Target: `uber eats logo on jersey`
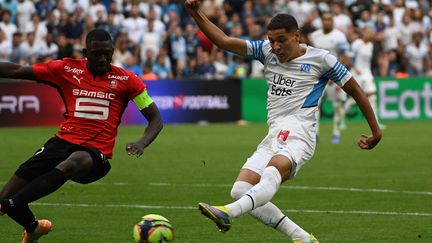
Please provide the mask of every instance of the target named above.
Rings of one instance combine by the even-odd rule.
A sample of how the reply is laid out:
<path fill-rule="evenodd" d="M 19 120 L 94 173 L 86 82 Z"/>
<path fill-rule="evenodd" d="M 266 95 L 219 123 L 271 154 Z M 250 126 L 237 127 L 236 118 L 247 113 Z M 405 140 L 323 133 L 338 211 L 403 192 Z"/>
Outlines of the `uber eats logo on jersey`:
<path fill-rule="evenodd" d="M 288 78 L 281 75 L 275 74 L 273 78 L 272 84 L 271 87 L 271 93 L 272 95 L 283 96 L 287 96 L 292 94 L 292 88 L 296 81 Z"/>

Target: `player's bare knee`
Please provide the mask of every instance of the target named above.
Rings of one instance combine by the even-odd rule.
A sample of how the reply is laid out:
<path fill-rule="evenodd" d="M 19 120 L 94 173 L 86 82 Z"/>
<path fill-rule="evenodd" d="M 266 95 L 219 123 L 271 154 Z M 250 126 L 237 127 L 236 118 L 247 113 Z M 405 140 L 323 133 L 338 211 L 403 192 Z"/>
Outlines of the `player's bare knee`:
<path fill-rule="evenodd" d="M 93 160 L 89 153 L 86 151 L 79 151 L 72 153 L 66 160 L 59 164 L 56 168 L 64 172 L 66 177 L 68 179 L 88 173 L 91 169 L 93 165 Z"/>
<path fill-rule="evenodd" d="M 289 158 L 283 155 L 276 155 L 272 157 L 267 166 L 273 166 L 276 168 L 277 168 L 281 175 L 282 179 L 282 181 L 289 179 L 291 172 L 292 167 L 292 163 Z"/>

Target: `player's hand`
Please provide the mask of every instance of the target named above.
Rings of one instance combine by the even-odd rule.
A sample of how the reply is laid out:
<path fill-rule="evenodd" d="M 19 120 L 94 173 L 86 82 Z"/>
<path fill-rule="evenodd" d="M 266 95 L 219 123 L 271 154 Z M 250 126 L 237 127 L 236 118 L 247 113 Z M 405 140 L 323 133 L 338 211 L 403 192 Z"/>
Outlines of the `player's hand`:
<path fill-rule="evenodd" d="M 133 143 L 128 143 L 126 146 L 126 150 L 129 156 L 136 155 L 134 156 L 139 157 L 143 154 L 144 150 L 144 145 L 140 143 L 132 142 Z"/>
<path fill-rule="evenodd" d="M 380 141 L 382 136 L 381 134 L 377 135 L 373 135 L 371 136 L 363 134 L 362 133 L 362 138 L 358 140 L 357 145 L 362 149 L 371 149 L 375 147 L 379 142 Z"/>
<path fill-rule="evenodd" d="M 187 0 L 184 2 L 184 6 L 187 12 L 190 14 L 194 13 L 199 9 L 200 5 L 199 0 Z"/>

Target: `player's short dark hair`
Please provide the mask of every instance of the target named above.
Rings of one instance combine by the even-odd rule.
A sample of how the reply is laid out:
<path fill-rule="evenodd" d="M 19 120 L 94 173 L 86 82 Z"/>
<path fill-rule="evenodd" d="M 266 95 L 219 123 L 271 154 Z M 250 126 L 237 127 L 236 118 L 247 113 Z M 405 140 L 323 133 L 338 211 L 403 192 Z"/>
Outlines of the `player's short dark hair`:
<path fill-rule="evenodd" d="M 107 31 L 100 29 L 94 29 L 87 34 L 86 39 L 86 46 L 87 48 L 90 47 L 91 42 L 94 41 L 110 41 L 111 44 L 113 44 L 113 41 L 111 35 Z"/>
<path fill-rule="evenodd" d="M 284 28 L 287 32 L 292 32 L 298 30 L 299 30 L 298 24 L 296 20 L 292 15 L 286 14 L 277 14 L 277 15 L 273 17 L 267 27 L 267 30 L 272 30 Z"/>

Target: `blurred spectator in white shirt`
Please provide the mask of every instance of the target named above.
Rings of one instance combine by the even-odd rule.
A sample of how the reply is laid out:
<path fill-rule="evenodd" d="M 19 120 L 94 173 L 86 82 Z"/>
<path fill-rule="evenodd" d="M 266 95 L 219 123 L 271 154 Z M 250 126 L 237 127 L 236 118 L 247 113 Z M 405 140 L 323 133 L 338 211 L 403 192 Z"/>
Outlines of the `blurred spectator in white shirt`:
<path fill-rule="evenodd" d="M 423 34 L 420 32 L 416 32 L 412 34 L 412 42 L 406 46 L 405 56 L 409 65 L 407 70 L 410 76 L 423 76 L 427 71 L 429 67 L 430 62 L 428 54 L 429 52 L 429 48 L 426 41 L 423 41 Z"/>
<path fill-rule="evenodd" d="M 89 0 L 61 0 L 56 2 L 59 3 L 57 2 L 63 1 L 63 4 L 66 10 L 70 13 L 71 13 L 75 11 L 75 8 L 80 7 L 85 10 L 89 9 L 89 4 L 90 4 Z"/>
<path fill-rule="evenodd" d="M 5 61 L 9 61 L 9 57 L 12 51 L 12 42 L 7 40 L 6 37 L 5 33 L 0 29 L 0 61 L 5 62 Z"/>
<path fill-rule="evenodd" d="M 36 41 L 35 36 L 35 32 L 28 32 L 26 36 L 26 41 L 23 42 L 22 47 L 24 49 L 28 56 L 28 61 L 30 65 L 35 63 L 40 62 L 39 57 L 41 57 L 47 52 L 48 48 L 45 41 Z"/>
<path fill-rule="evenodd" d="M 31 20 L 31 21 L 27 23 L 25 27 L 23 29 L 23 33 L 35 32 L 35 40 L 36 42 L 40 42 L 45 41 L 46 36 L 48 31 L 47 32 L 47 28 L 45 22 L 41 22 L 40 19 L 39 15 L 35 13 L 35 14 L 32 15 Z"/>
<path fill-rule="evenodd" d="M 127 66 L 126 65 L 126 61 L 129 57 L 133 55 L 128 49 L 128 41 L 127 34 L 123 33 L 121 33 L 117 38 L 115 43 L 115 47 L 113 57 L 113 64 L 119 67 Z"/>
<path fill-rule="evenodd" d="M 156 55 L 158 55 L 159 51 L 159 49 L 163 43 L 161 34 L 155 31 L 154 28 L 154 21 L 149 21 L 146 30 L 141 37 L 140 41 L 139 42 L 140 54 L 140 58 L 142 62 L 146 62 L 146 53 L 147 49 L 151 49 L 155 54 Z"/>
<path fill-rule="evenodd" d="M 105 21 L 107 20 L 107 10 L 105 6 L 99 1 L 101 0 L 91 0 L 90 4 L 87 10 L 87 14 L 91 16 L 94 22 L 95 22 L 101 18 Z"/>
<path fill-rule="evenodd" d="M 150 9 L 153 9 L 155 16 L 156 19 L 161 20 L 162 15 L 162 11 L 161 7 L 158 4 L 157 5 L 155 0 L 148 0 L 144 1 L 141 1 L 139 4 L 139 8 L 141 13 L 143 13 L 146 18 L 149 14 Z"/>
<path fill-rule="evenodd" d="M 31 21 L 31 17 L 35 12 L 36 14 L 36 9 L 34 4 L 33 1 L 27 0 L 19 0 L 17 8 L 17 25 L 19 29 L 22 33 L 26 33 L 25 30 L 27 23 Z"/>
<path fill-rule="evenodd" d="M 331 5 L 331 11 L 333 15 L 334 21 L 334 27 L 339 30 L 346 34 L 348 32 L 348 28 L 353 25 L 352 24 L 351 18 L 343 12 L 344 8 L 341 6 L 339 2 L 333 2 Z"/>
<path fill-rule="evenodd" d="M 215 71 L 216 71 L 213 78 L 222 80 L 226 77 L 226 73 L 228 69 L 228 66 L 226 62 L 224 51 L 218 50 L 217 51 L 215 55 L 215 59 L 214 63 Z"/>
<path fill-rule="evenodd" d="M 5 34 L 6 40 L 11 41 L 12 41 L 12 37 L 14 33 L 18 30 L 17 26 L 13 23 L 11 21 L 11 15 L 9 11 L 7 10 L 3 10 L 1 13 L 1 17 L 0 28 Z"/>
<path fill-rule="evenodd" d="M 15 32 L 13 35 L 12 40 L 12 51 L 9 57 L 9 61 L 14 63 L 21 64 L 27 64 L 28 62 L 28 56 L 25 49 L 23 47 L 23 34 L 19 32 Z"/>
<path fill-rule="evenodd" d="M 142 38 L 144 29 L 147 29 L 147 20 L 141 17 L 140 14 L 138 5 L 134 4 L 133 6 L 132 4 L 129 14 L 130 16 L 124 20 L 123 25 L 123 31 L 127 33 L 128 33 L 128 37 L 130 41 L 132 41 L 134 45 L 140 44 L 139 43 L 141 38 Z"/>
<path fill-rule="evenodd" d="M 402 44 L 405 46 L 411 42 L 412 38 L 412 33 L 416 32 L 413 26 L 409 12 L 405 12 L 407 13 L 403 16 L 402 23 L 398 26 L 400 34 Z"/>

